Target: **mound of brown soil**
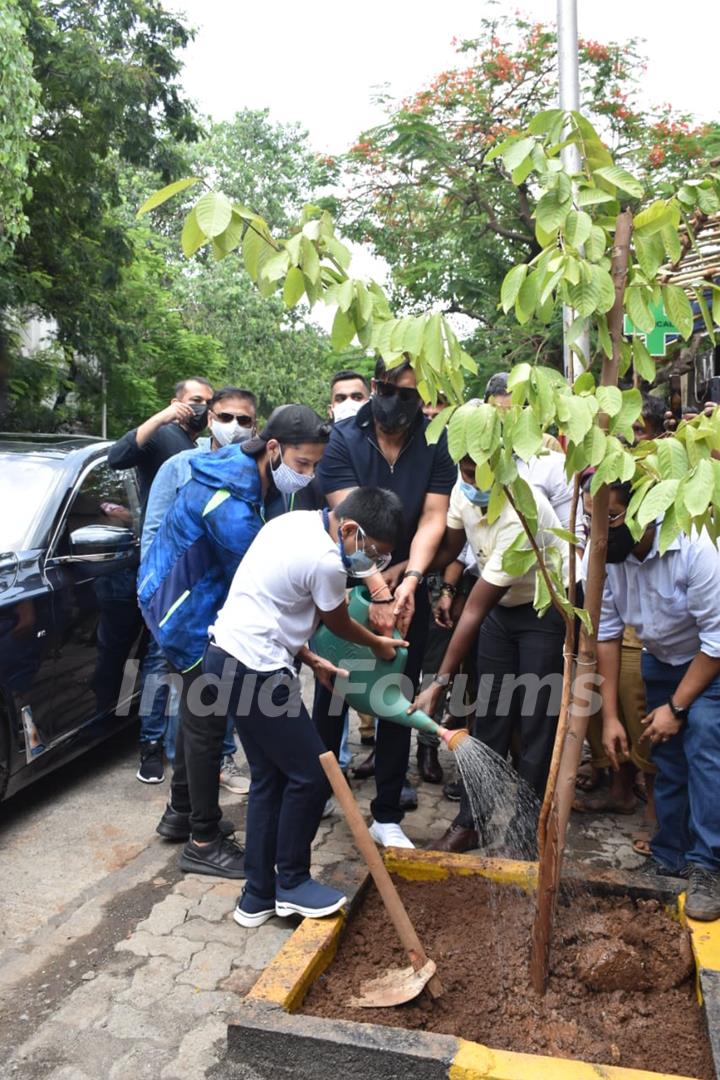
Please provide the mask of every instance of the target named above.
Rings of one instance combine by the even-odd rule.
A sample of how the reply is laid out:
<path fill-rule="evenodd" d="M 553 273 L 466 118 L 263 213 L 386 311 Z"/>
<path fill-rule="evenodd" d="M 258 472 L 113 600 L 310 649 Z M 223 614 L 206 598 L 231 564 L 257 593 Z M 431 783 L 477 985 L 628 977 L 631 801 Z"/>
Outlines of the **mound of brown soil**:
<path fill-rule="evenodd" d="M 428 955 L 435 960 L 444 989 L 444 997 L 433 1003 L 425 993 L 415 1001 L 392 1009 L 351 1009 L 346 1003 L 366 981 L 389 967 L 408 964 L 376 892 L 371 888 L 346 931 L 332 966 L 310 991 L 302 1010 L 310 1014 L 452 1034 L 497 1048 L 638 1068 L 714 1080 L 712 1057 L 702 1014 L 695 997 L 692 960 L 687 932 L 667 917 L 657 902 L 594 898 L 584 893 L 558 910 L 548 991 L 541 998 L 531 990 L 527 976 L 533 902 L 517 890 L 495 887 L 477 877 L 451 878 L 442 882 L 396 882 Z"/>

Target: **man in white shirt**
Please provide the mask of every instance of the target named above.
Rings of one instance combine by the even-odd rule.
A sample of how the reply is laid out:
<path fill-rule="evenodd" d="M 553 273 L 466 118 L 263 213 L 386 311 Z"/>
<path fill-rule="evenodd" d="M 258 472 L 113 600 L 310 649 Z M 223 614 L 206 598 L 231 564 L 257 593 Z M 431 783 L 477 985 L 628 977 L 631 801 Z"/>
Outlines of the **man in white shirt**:
<path fill-rule="evenodd" d="M 615 756 L 627 750 L 626 734 L 618 717 L 617 691 L 623 629 L 630 625 L 643 643 L 642 668 L 649 712 L 643 723 L 657 773 L 655 781 L 655 802 L 658 827 L 650 846 L 660 874 L 689 878 L 685 914 L 698 920 L 720 919 L 720 642 L 720 553 L 705 533 L 696 538 L 680 534 L 660 556 L 658 523 L 651 523 L 637 543 L 623 520 L 632 494 L 630 484 L 611 485 L 606 576 L 598 637 L 598 669 L 603 706 L 603 745 L 614 748 Z M 585 492 L 585 515 L 592 516 L 592 497 Z"/>
<path fill-rule="evenodd" d="M 536 573 L 535 567 L 517 578 L 503 570 L 503 555 L 524 529 L 517 515 L 508 504 L 491 525 L 486 513 L 490 492 L 476 488 L 474 461 L 470 457 L 460 460 L 461 479 L 451 493 L 446 532 L 436 565 L 445 565 L 457 557 L 467 539 L 477 561 L 480 576 L 473 587 L 432 684 L 418 695 L 413 705 L 432 716 L 441 697 L 466 655 L 477 645 L 477 675 L 492 676 L 492 688 L 478 699 L 472 734 L 503 757 L 508 755 L 513 732 L 518 731 L 520 744 L 518 770 L 521 777 L 541 796 L 546 782 L 559 710 L 564 622 L 554 607 L 540 617 L 533 607 Z M 547 555 L 552 549 L 567 581 L 568 545 L 549 530 L 560 528 L 559 520 L 546 498 L 534 489 L 538 513 L 537 544 Z M 445 834 L 433 847 L 437 850 L 461 852 L 476 848 L 480 841 L 466 793 L 463 789 L 459 814 Z M 504 683 L 506 678 L 514 680 L 511 694 Z"/>
<path fill-rule="evenodd" d="M 397 647 L 408 644 L 400 639 L 377 636 L 349 617 L 346 600 L 346 576 L 382 570 L 403 530 L 403 510 L 397 495 L 379 488 L 355 488 L 331 511 L 300 511 L 274 519 L 262 529 L 237 569 L 225 603 L 215 621 L 203 664 L 204 674 L 212 676 L 221 693 L 229 691 L 229 713 L 233 716 L 251 771 L 246 831 L 246 886 L 235 910 L 235 921 L 246 927 L 259 926 L 274 914 L 320 917 L 338 910 L 346 900 L 342 893 L 314 881 L 310 875 L 311 847 L 329 791 L 318 757 L 326 750 L 302 701 L 295 665 L 297 658 L 309 664 L 316 677 L 329 686 L 337 670 L 306 647 L 320 620 L 339 637 L 371 648 L 379 659 L 392 659 Z"/>

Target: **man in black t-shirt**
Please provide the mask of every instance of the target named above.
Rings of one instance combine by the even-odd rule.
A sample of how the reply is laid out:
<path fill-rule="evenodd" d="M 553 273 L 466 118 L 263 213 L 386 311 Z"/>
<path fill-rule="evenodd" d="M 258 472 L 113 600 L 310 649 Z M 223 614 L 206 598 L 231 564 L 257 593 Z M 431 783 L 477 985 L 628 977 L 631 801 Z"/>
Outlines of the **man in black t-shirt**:
<path fill-rule="evenodd" d="M 144 512 L 152 482 L 161 465 L 178 452 L 194 448 L 197 439 L 207 425 L 208 404 L 213 394 L 213 389 L 209 381 L 199 376 L 176 383 L 174 397 L 169 405 L 117 440 L 109 450 L 107 460 L 112 469 L 121 470 L 135 467 L 137 471 L 141 508 Z"/>
<path fill-rule="evenodd" d="M 316 477 L 331 509 L 355 486 L 369 486 L 392 490 L 401 498 L 406 534 L 393 552 L 390 568 L 363 582 L 371 593 L 370 625 L 377 633 L 390 634 L 395 626 L 410 643 L 405 673 L 416 685 L 419 680 L 429 621 L 429 600 L 423 580 L 444 535 L 450 494 L 457 478 L 457 469 L 449 455 L 445 431 L 435 444 L 429 445 L 424 435 L 429 421 L 422 415 L 422 400 L 417 391 L 415 372 L 408 361 L 387 370 L 381 358 L 376 365 L 370 400 L 353 416 L 335 423 Z M 377 794 L 371 805 L 373 838 L 384 846 L 414 847 L 400 827 L 402 816 L 400 798 L 408 762 L 410 729 L 382 720 L 378 723 L 375 763 Z M 330 715 L 330 693 L 318 687 L 313 716 L 324 743 L 338 755 L 343 717 Z"/>

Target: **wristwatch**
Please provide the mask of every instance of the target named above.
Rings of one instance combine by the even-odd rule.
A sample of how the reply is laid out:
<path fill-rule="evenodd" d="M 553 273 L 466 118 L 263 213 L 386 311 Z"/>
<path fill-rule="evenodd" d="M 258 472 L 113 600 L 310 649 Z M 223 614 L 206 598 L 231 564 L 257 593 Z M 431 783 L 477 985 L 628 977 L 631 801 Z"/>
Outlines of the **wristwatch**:
<path fill-rule="evenodd" d="M 409 577 L 417 578 L 418 584 L 420 584 L 424 581 L 424 576 L 421 572 L 414 570 L 406 570 L 403 575 L 403 580 Z"/>
<path fill-rule="evenodd" d="M 437 674 L 433 679 L 433 683 L 443 688 L 448 686 L 452 678 L 450 674 L 444 673 L 446 674 Z"/>
<path fill-rule="evenodd" d="M 681 708 L 676 705 L 671 697 L 668 702 L 668 704 L 676 720 L 684 723 L 688 720 L 689 714 L 689 707 Z"/>

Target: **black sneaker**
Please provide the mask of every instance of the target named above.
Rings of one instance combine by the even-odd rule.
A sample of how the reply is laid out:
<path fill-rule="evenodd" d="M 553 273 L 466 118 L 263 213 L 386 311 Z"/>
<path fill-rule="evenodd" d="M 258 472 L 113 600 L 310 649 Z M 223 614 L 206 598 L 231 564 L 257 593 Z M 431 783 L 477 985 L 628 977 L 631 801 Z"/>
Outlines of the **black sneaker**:
<path fill-rule="evenodd" d="M 462 789 L 462 783 L 458 780 L 457 780 L 444 783 L 442 790 L 443 796 L 450 801 L 457 802 L 461 801 Z"/>
<path fill-rule="evenodd" d="M 156 832 L 164 838 L 173 841 L 187 841 L 190 837 L 190 814 L 177 811 L 168 803 L 166 808 L 156 828 Z M 218 829 L 223 836 L 232 836 L 235 831 L 235 823 L 223 817 L 218 823 Z"/>
<path fill-rule="evenodd" d="M 161 741 L 151 741 L 141 744 L 140 759 L 140 765 L 136 775 L 137 779 L 144 783 L 153 784 L 164 782 L 163 745 Z"/>
<path fill-rule="evenodd" d="M 690 864 L 690 871 L 685 903 L 685 914 L 690 918 L 702 921 L 710 921 L 720 919 L 720 872 L 697 864 Z"/>
<path fill-rule="evenodd" d="M 688 879 L 691 871 L 691 864 L 685 864 L 680 868 L 676 869 L 670 868 L 658 863 L 655 867 L 655 872 L 656 876 L 680 879 Z"/>
<path fill-rule="evenodd" d="M 403 784 L 399 804 L 399 808 L 403 811 L 412 811 L 418 808 L 418 797 L 416 789 L 410 784 L 406 778 Z"/>
<path fill-rule="evenodd" d="M 238 844 L 224 836 L 220 836 L 209 844 L 199 846 L 191 840 L 186 844 L 180 859 L 180 868 L 185 872 L 195 873 L 234 879 L 245 878 L 244 859 L 244 851 Z"/>

